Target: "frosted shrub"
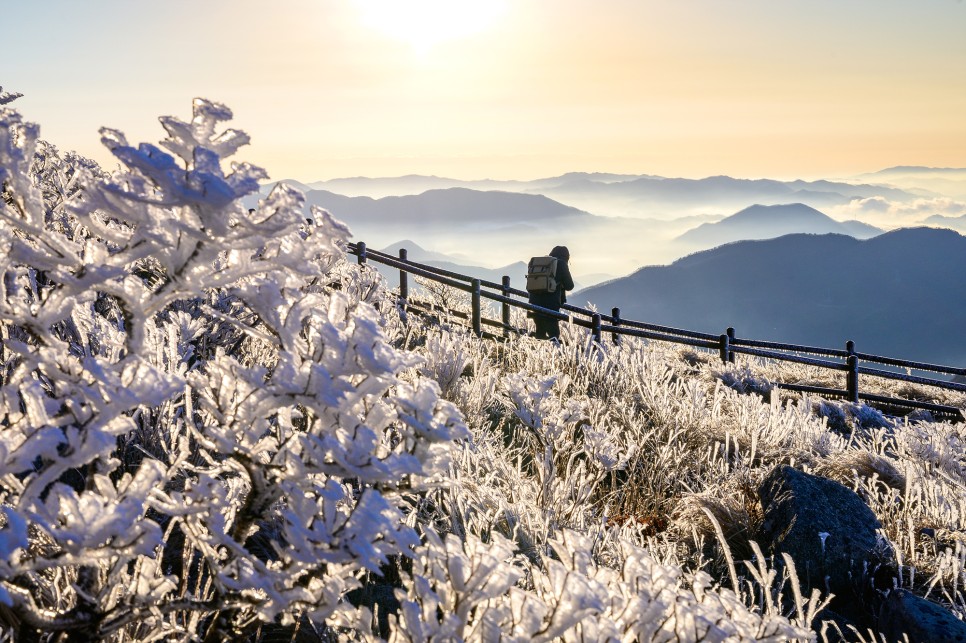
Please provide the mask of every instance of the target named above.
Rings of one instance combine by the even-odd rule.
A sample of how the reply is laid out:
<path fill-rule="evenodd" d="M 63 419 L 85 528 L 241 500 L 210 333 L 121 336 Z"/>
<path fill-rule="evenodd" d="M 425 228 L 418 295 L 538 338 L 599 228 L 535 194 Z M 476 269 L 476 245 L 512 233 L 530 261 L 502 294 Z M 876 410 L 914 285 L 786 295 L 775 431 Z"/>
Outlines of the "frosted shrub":
<path fill-rule="evenodd" d="M 426 360 L 420 368 L 421 373 L 437 382 L 444 394 L 449 396 L 454 393 L 460 378 L 471 362 L 471 356 L 467 343 L 459 341 L 448 330 L 440 329 L 428 332 L 426 347 Z"/>
<path fill-rule="evenodd" d="M 847 402 L 834 402 L 823 400 L 817 400 L 813 406 L 814 412 L 819 416 L 825 418 L 830 429 L 840 433 L 847 434 L 857 430 L 862 431 L 886 427 L 890 426 L 890 422 L 886 420 L 882 413 L 876 409 L 865 404 L 858 404 Z"/>
<path fill-rule="evenodd" d="M 461 313 L 465 316 L 470 314 L 471 308 L 471 303 L 469 294 L 461 290 L 454 289 L 435 281 L 417 275 L 414 279 L 418 292 L 425 293 L 429 301 L 432 310 L 441 316 L 441 321 L 448 324 L 452 322 L 451 316 L 452 312 Z"/>
<path fill-rule="evenodd" d="M 585 527 L 587 519 L 593 519 L 593 496 L 609 472 L 625 468 L 635 449 L 635 445 L 624 443 L 602 427 L 594 427 L 587 420 L 588 403 L 584 398 L 566 396 L 567 382 L 554 377 L 538 379 L 519 373 L 506 377 L 503 383 L 511 410 L 519 421 L 520 441 L 529 445 L 529 452 L 540 491 L 537 503 L 553 529 L 561 525 Z"/>
<path fill-rule="evenodd" d="M 80 640 L 126 637 L 177 640 L 237 640 L 254 632 L 261 622 L 291 623 L 296 617 L 368 631 L 369 617 L 343 600 L 362 571 L 378 572 L 388 557 L 410 551 L 420 540 L 399 509 L 402 496 L 424 487 L 446 471 L 447 442 L 467 434 L 460 414 L 429 379 L 403 383 L 398 374 L 417 365 L 419 359 L 391 348 L 371 301 L 378 304 L 379 280 L 345 263 L 343 248 L 349 231 L 324 211 L 313 211 L 314 227 L 304 228 L 302 195 L 281 185 L 250 214 L 239 199 L 256 191 L 265 172 L 242 162 L 224 170 L 221 160 L 249 141 L 244 133 L 219 127 L 232 113 L 216 103 L 196 99 L 192 119 L 161 118 L 168 137 L 159 146 L 131 146 L 120 132 L 102 129 L 102 139 L 125 169 L 111 176 L 38 140 L 38 129 L 9 108 L 0 112 L 0 239 L 7 252 L 1 257 L 3 353 L 0 459 L 0 602 L 25 637 L 67 631 Z"/>
<path fill-rule="evenodd" d="M 888 427 L 892 424 L 883 416 L 882 412 L 872 407 L 865 404 L 859 404 L 849 403 L 847 407 L 849 414 L 857 426 L 863 429 L 871 429 Z"/>
<path fill-rule="evenodd" d="M 720 380 L 728 387 L 745 394 L 754 393 L 765 399 L 769 399 L 773 387 L 771 383 L 761 377 L 761 375 L 753 373 L 748 366 L 741 366 L 743 367 L 724 369 L 719 373 Z"/>
<path fill-rule="evenodd" d="M 538 565 L 512 558 L 513 547 L 499 535 L 488 547 L 472 536 L 463 543 L 451 535 L 442 540 L 432 532 L 415 565 L 412 588 L 403 598 L 399 625 L 391 639 L 395 642 L 424 642 L 440 640 L 542 642 L 557 641 L 710 641 L 743 640 L 780 641 L 809 638 L 812 632 L 774 613 L 764 616 L 749 610 L 733 591 L 712 589 L 712 578 L 705 573 L 685 574 L 679 567 L 658 563 L 645 549 L 625 543 L 615 568 L 595 562 L 593 539 L 565 529 L 551 543 L 552 550 L 541 556 Z M 533 590 L 521 589 L 516 582 L 524 576 Z"/>

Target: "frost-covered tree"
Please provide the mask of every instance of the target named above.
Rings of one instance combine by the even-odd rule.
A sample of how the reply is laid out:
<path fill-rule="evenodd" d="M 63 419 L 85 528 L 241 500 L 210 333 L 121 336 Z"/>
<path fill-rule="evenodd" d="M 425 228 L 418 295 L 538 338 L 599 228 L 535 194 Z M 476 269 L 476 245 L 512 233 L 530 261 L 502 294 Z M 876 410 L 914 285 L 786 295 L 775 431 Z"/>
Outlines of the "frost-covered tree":
<path fill-rule="evenodd" d="M 387 344 L 376 309 L 353 293 L 368 292 L 369 277 L 344 261 L 345 227 L 320 209 L 306 230 L 300 193 L 279 186 L 250 214 L 240 199 L 257 191 L 265 172 L 244 162 L 225 168 L 221 162 L 249 140 L 243 132 L 218 127 L 232 115 L 223 105 L 196 99 L 191 121 L 161 118 L 168 137 L 158 145 L 131 146 L 120 132 L 104 128 L 101 139 L 124 168 L 111 176 L 38 140 L 38 128 L 7 107 L 0 111 L 0 214 L 3 351 L 0 426 L 0 614 L 7 632 L 24 639 L 65 632 L 72 639 L 238 640 L 265 622 L 291 623 L 295 618 L 366 632 L 370 617 L 343 599 L 364 572 L 377 572 L 387 558 L 418 546 L 420 539 L 399 510 L 400 495 L 417 490 L 445 470 L 446 442 L 466 434 L 461 417 L 430 380 L 400 381 L 399 374 L 416 360 Z"/>

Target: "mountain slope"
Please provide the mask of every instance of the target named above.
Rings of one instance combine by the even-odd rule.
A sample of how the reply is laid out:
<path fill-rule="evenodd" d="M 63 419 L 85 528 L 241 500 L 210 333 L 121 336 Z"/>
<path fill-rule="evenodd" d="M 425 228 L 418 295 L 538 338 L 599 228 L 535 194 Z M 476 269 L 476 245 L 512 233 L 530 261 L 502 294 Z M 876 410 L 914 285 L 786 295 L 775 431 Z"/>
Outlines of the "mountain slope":
<path fill-rule="evenodd" d="M 590 302 L 605 310 L 620 305 L 624 317 L 715 333 L 735 326 L 738 336 L 837 347 L 852 338 L 860 351 L 953 364 L 966 363 L 966 299 L 962 295 L 966 281 L 966 237 L 949 230 L 918 228 L 895 230 L 864 241 L 841 235 L 789 235 L 772 240 L 738 242 L 688 256 L 667 266 L 643 268 L 630 276 L 583 290 L 571 298 L 576 303 Z"/>
<path fill-rule="evenodd" d="M 841 223 L 832 219 L 818 210 L 800 203 L 767 206 L 763 205 L 753 205 L 717 222 L 703 224 L 678 236 L 678 241 L 701 247 L 712 247 L 739 240 L 767 239 L 795 233 L 822 234 L 833 233 L 865 238 L 881 234 L 880 229 L 855 221 Z"/>
<path fill-rule="evenodd" d="M 462 188 L 449 188 L 438 190 L 430 190 L 417 195 L 391 196 L 378 199 L 367 197 L 348 197 L 322 190 L 311 190 L 306 195 L 307 204 L 324 207 L 349 224 L 392 225 L 418 228 L 442 224 L 486 227 L 517 224 L 523 222 L 542 222 L 558 218 L 589 217 L 585 212 L 559 203 L 545 196 L 495 191 L 481 191 Z"/>
<path fill-rule="evenodd" d="M 421 263 L 428 263 L 433 261 L 444 262 L 452 262 L 457 261 L 460 257 L 439 252 L 424 249 L 413 241 L 407 238 L 380 249 L 383 252 L 398 258 L 400 249 L 406 249 L 408 260 Z"/>

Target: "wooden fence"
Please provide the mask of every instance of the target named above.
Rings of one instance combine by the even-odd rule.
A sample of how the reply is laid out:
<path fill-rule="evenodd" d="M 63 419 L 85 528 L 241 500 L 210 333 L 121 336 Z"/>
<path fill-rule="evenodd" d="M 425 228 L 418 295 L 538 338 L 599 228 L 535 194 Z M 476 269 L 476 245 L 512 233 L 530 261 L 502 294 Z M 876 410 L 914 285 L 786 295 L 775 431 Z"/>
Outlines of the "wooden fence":
<path fill-rule="evenodd" d="M 777 388 L 849 400 L 856 403 L 861 400 L 877 406 L 927 410 L 962 422 L 966 417 L 962 409 L 937 403 L 878 395 L 860 391 L 860 375 L 866 375 L 966 393 L 966 384 L 911 374 L 912 369 L 929 374 L 966 376 L 966 368 L 945 366 L 856 352 L 853 341 L 846 342 L 844 350 L 738 338 L 733 327 L 718 335 L 623 319 L 618 308 L 613 308 L 610 316 L 565 303 L 559 312 L 527 303 L 528 292 L 510 287 L 510 276 L 504 276 L 499 284 L 408 260 L 406 249 L 400 249 L 398 257 L 367 248 L 364 242 L 349 243 L 348 251 L 357 257 L 360 265 L 372 261 L 399 270 L 399 301 L 404 308 L 410 305 L 409 274 L 416 275 L 471 294 L 471 312 L 468 321 L 477 336 L 495 336 L 483 330 L 484 326 L 501 329 L 503 335 L 525 333 L 526 329 L 515 328 L 510 322 L 511 307 L 554 317 L 589 329 L 595 343 L 601 344 L 608 333 L 612 342 L 619 344 L 623 335 L 668 342 L 717 351 L 722 361 L 733 363 L 737 353 L 845 372 L 845 389 L 839 389 L 778 382 L 771 383 Z M 482 299 L 500 303 L 501 318 L 498 322 L 482 316 Z M 883 366 L 907 371 L 887 370 Z"/>

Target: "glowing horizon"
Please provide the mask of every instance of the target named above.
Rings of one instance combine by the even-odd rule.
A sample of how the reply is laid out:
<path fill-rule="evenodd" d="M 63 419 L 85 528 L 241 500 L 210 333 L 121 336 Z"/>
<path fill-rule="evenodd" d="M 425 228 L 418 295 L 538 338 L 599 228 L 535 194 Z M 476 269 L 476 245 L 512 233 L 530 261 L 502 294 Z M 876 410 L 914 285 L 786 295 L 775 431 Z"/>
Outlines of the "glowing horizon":
<path fill-rule="evenodd" d="M 0 65 L 0 87 L 26 95 L 14 104 L 53 143 L 113 166 L 96 133 L 101 125 L 121 129 L 133 141 L 157 142 L 163 133 L 155 118 L 162 115 L 188 116 L 192 97 L 201 96 L 227 104 L 236 113 L 232 126 L 249 132 L 254 143 L 239 156 L 266 168 L 273 177 L 312 181 L 341 177 L 428 174 L 458 178 L 530 179 L 577 171 L 696 177 L 724 174 L 747 178 L 829 178 L 850 176 L 899 165 L 966 168 L 966 83 L 961 82 L 966 63 L 966 4 L 952 0 L 855 0 L 845 5 L 831 0 L 797 3 L 745 0 L 739 3 L 606 0 L 592 5 L 577 0 L 504 2 L 420 0 L 286 0 L 267 10 L 253 0 L 196 2 L 174 0 L 160 10 L 118 0 L 100 0 L 92 5 L 53 0 L 40 3 L 8 3 L 4 10 L 10 29 Z"/>

